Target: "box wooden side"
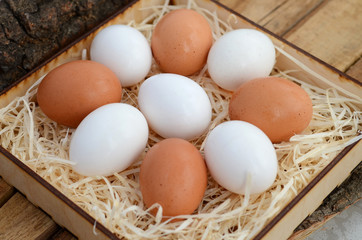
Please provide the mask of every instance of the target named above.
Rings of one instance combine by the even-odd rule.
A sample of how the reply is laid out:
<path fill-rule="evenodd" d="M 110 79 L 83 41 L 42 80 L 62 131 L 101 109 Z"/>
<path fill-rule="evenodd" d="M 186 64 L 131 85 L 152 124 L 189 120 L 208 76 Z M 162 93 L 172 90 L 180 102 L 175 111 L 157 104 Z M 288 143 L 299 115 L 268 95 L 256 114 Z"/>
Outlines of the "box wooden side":
<path fill-rule="evenodd" d="M 54 221 L 70 230 L 73 234 L 83 239 L 119 239 L 112 234 L 112 233 L 99 223 L 94 227 L 95 221 L 96 220 L 91 217 L 43 179 L 4 149 L 0 147 L 0 175 L 10 184 L 14 186 L 27 197 L 28 200 L 48 213 L 54 220 Z M 94 234 L 95 231 L 98 234 Z"/>
<path fill-rule="evenodd" d="M 56 222 L 66 227 L 78 237 L 92 239 L 117 238 L 101 225 L 96 224 L 98 235 L 93 235 L 93 219 L 63 195 L 47 183 L 42 178 L 3 149 L 0 149 L 0 175 L 26 195 L 30 201 L 42 208 L 52 216 Z M 362 160 L 362 141 L 346 149 L 327 167 L 288 205 L 282 210 L 281 214 L 274 218 L 269 223 L 255 238 L 276 239 L 283 239 L 288 237 L 299 223 L 320 204 L 330 191 L 342 182 L 356 165 Z M 278 58 L 278 67 L 282 69 L 298 69 L 303 71 L 294 74 L 300 79 L 324 88 L 334 86 L 340 87 L 346 95 L 353 96 L 357 99 L 362 99 L 362 86 L 352 79 L 344 75 L 290 44 L 270 33 L 266 32 L 272 39 L 274 43 L 308 68 L 318 73 L 318 75 L 307 73 L 297 64 L 281 54 Z M 0 107 L 6 106 L 14 97 L 23 95 L 29 87 L 38 79 L 52 69 L 61 64 L 80 57 L 84 48 L 89 48 L 90 43 L 99 29 L 94 32 L 86 35 L 83 39 L 70 48 L 64 51 L 47 64 L 34 72 L 7 92 L 0 96 Z M 134 19 L 144 19 L 147 15 L 147 11 L 141 14 L 137 9 L 147 6 L 161 4 L 162 0 L 140 0 L 122 14 L 104 24 L 101 28 L 117 23 L 125 23 Z M 205 0 L 198 0 L 199 6 L 218 12 L 219 17 L 226 19 L 230 16 L 230 11 L 215 3 Z M 244 18 L 239 16 L 232 22 L 235 28 L 258 28 L 258 26 Z M 186 3 L 187 1 L 180 0 L 175 3 Z"/>

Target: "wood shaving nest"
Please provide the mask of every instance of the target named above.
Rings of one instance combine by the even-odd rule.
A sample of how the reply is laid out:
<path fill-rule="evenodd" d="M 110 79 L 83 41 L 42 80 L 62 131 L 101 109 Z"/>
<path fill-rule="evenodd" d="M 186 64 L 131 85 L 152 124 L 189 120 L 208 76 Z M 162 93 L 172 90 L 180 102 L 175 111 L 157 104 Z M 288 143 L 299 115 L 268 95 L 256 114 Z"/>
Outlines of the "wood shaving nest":
<path fill-rule="evenodd" d="M 1 145 L 97 220 L 118 236 L 133 239 L 249 239 L 256 235 L 270 219 L 276 215 L 290 201 L 345 147 L 361 139 L 362 119 L 362 111 L 355 106 L 362 101 L 340 95 L 335 89 L 321 89 L 289 76 L 289 72 L 282 72 L 274 68 L 273 75 L 287 78 L 301 85 L 311 97 L 313 104 L 313 118 L 309 126 L 302 134 L 294 136 L 289 141 L 274 145 L 278 156 L 279 166 L 276 180 L 268 190 L 260 194 L 248 195 L 236 195 L 221 187 L 209 176 L 207 189 L 202 202 L 194 214 L 175 217 L 185 219 L 177 222 L 161 222 L 162 208 L 156 204 L 150 208 L 158 208 L 157 217 L 152 216 L 149 209 L 145 208 L 139 188 L 139 168 L 145 151 L 163 138 L 151 131 L 148 144 L 142 156 L 128 169 L 109 177 L 83 177 L 72 170 L 72 163 L 68 157 L 69 143 L 74 130 L 57 124 L 46 117 L 34 101 L 40 79 L 30 88 L 24 96 L 16 98 L 6 107 L 0 110 L 0 129 Z M 130 22 L 129 25 L 138 29 L 150 40 L 153 28 L 164 14 L 177 8 L 192 8 L 206 17 L 213 29 L 213 36 L 215 40 L 225 33 L 232 30 L 229 23 L 221 21 L 216 14 L 199 7 L 191 0 L 184 6 L 168 6 L 168 0 L 161 6 L 152 6 L 154 13 L 141 23 Z M 191 77 L 203 87 L 209 96 L 213 110 L 213 115 L 209 130 L 224 121 L 228 120 L 228 103 L 232 93 L 216 86 L 207 74 L 207 66 L 198 73 Z M 124 89 L 122 102 L 137 106 L 137 94 L 141 83 L 133 87 Z M 191 142 L 203 153 L 204 141 L 207 133 Z M 149 77 L 161 72 L 154 62 Z M 282 50 L 277 48 L 279 54 L 285 54 Z M 233 15 L 230 15 L 229 21 L 233 21 Z M 82 57 L 87 55 L 83 50 Z"/>

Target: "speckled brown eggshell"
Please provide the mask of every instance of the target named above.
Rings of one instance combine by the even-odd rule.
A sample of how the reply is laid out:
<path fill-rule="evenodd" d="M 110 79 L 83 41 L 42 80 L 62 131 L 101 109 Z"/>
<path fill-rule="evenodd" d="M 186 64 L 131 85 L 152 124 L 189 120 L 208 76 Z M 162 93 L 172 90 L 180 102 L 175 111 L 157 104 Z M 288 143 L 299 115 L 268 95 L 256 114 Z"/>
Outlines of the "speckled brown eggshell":
<path fill-rule="evenodd" d="M 202 69 L 206 62 L 209 51 L 213 41 L 211 28 L 205 18 L 194 10 L 186 9 L 177 9 L 179 10 L 174 10 L 165 15 L 157 24 L 153 32 L 151 43 L 152 52 L 156 61 L 163 72 L 172 73 L 188 76 Z"/>
<path fill-rule="evenodd" d="M 106 104 L 120 102 L 122 95 L 122 87 L 117 77 L 109 68 L 97 62 L 85 60 L 77 60 L 59 66 L 48 73 L 41 82 L 38 88 L 37 97 L 38 104 L 46 116 L 58 123 L 69 127 L 76 128 L 81 121 L 91 112 L 97 108 Z"/>
<path fill-rule="evenodd" d="M 188 214 L 192 214 L 199 205 L 203 198 L 207 184 L 207 170 L 206 165 L 200 153 L 195 146 L 185 140 L 176 138 L 168 138 L 154 145 L 147 153 L 141 165 L 140 172 L 140 187 L 145 205 L 149 207 L 158 202 L 163 207 L 163 216 L 174 216 Z M 157 213 L 154 210 L 153 214 Z M 168 219 L 166 217 L 162 220 Z"/>
<path fill-rule="evenodd" d="M 229 106 L 229 115 L 231 120 L 240 120 L 248 122 L 260 128 L 270 139 L 274 143 L 288 141 L 293 135 L 301 133 L 309 124 L 312 118 L 313 111 L 312 106 L 312 102 L 306 91 L 296 84 L 284 78 L 272 77 L 254 79 L 240 86 L 233 94 Z"/>

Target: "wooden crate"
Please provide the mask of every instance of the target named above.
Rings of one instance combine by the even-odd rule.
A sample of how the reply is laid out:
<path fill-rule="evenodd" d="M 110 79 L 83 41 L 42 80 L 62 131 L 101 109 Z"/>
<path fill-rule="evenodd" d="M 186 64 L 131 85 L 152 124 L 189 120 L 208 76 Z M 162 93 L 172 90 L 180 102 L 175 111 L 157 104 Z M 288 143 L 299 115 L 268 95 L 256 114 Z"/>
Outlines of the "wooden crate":
<path fill-rule="evenodd" d="M 95 223 L 95 219 L 88 214 L 42 178 L 18 159 L 1 147 L 0 152 L 0 175 L 8 182 L 24 193 L 31 202 L 45 211 L 59 224 L 64 226 L 81 239 L 119 239 L 100 223 Z M 296 226 L 309 214 L 315 210 L 326 196 L 348 176 L 352 169 L 362 161 L 362 140 L 347 147 L 324 169 L 287 205 L 257 234 L 256 239 L 284 239 L 291 235 Z M 353 95 L 360 99 L 362 98 L 362 87 L 360 83 L 300 49 L 259 26 L 246 18 L 219 4 L 215 1 L 199 0 L 197 4 L 212 11 L 217 11 L 219 16 L 226 19 L 232 13 L 237 16 L 233 24 L 233 28 L 254 28 L 262 31 L 269 35 L 275 45 L 283 50 L 296 60 L 293 61 L 283 55 L 278 56 L 277 65 L 281 70 L 296 69 L 301 71 L 293 74 L 299 79 L 322 88 L 334 87 L 338 88 L 346 95 Z M 88 48 L 95 34 L 101 29 L 115 23 L 126 23 L 131 20 L 137 20 L 144 19 L 150 13 L 144 10 L 141 15 L 137 10 L 143 7 L 161 3 L 161 0 L 140 0 L 132 3 L 125 9 L 123 9 L 89 33 L 83 36 L 75 42 L 57 54 L 53 58 L 18 81 L 0 95 L 0 107 L 5 107 L 14 97 L 24 95 L 27 89 L 38 79 L 52 69 L 81 55 L 84 48 Z M 317 74 L 307 73 L 304 68 L 308 68 Z M 182 4 L 188 1 L 178 0 L 174 4 Z M 300 62 L 304 67 L 295 62 Z M 362 103 L 358 106 L 362 108 Z"/>

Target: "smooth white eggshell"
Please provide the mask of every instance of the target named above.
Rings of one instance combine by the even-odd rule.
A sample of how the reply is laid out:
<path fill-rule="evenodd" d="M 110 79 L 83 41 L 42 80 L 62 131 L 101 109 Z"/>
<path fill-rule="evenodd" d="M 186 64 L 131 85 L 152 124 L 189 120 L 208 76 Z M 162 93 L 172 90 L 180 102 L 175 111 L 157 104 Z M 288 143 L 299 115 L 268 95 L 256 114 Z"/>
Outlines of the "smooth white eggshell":
<path fill-rule="evenodd" d="M 108 176 L 118 172 L 122 171 L 131 165 L 139 156 L 144 151 L 148 138 L 148 126 L 146 120 L 140 111 L 131 105 L 120 103 L 113 103 L 102 106 L 90 113 L 78 126 L 71 139 L 69 156 L 71 161 L 75 162 L 74 170 L 80 174 L 88 176 Z"/>
<path fill-rule="evenodd" d="M 152 76 L 145 81 L 141 86 L 138 95 L 138 101 L 141 112 L 145 115 L 149 125 L 155 132 L 165 138 L 169 138 L 173 137 L 188 140 L 192 139 L 204 133 L 209 125 L 211 120 L 212 111 L 210 101 L 205 91 L 201 86 L 191 79 L 180 75 L 164 73 Z"/>
<path fill-rule="evenodd" d="M 214 43 L 210 50 L 207 61 L 209 74 L 216 84 L 225 89 L 232 91 L 236 90 L 241 84 L 255 78 L 268 76 L 271 72 L 275 63 L 275 49 L 273 44 L 269 37 L 263 33 L 259 31 L 251 29 L 238 29 L 225 34 Z"/>
<path fill-rule="evenodd" d="M 240 194 L 245 194 L 246 190 L 248 174 L 250 176 L 250 194 L 260 193 L 268 189 L 273 183 L 276 177 L 278 164 L 275 150 L 269 138 L 257 127 L 249 123 L 242 121 L 227 121 L 215 127 L 210 133 L 206 140 L 204 151 L 206 163 L 211 174 L 215 181 L 228 190 Z"/>
<path fill-rule="evenodd" d="M 143 34 L 136 29 L 126 25 L 112 25 L 101 30 L 93 39 L 90 50 L 90 56 L 92 60 L 103 64 L 112 70 L 117 76 L 121 82 L 122 86 L 125 87 L 131 86 L 143 80 L 150 70 L 152 62 L 152 54 L 150 46 Z"/>

